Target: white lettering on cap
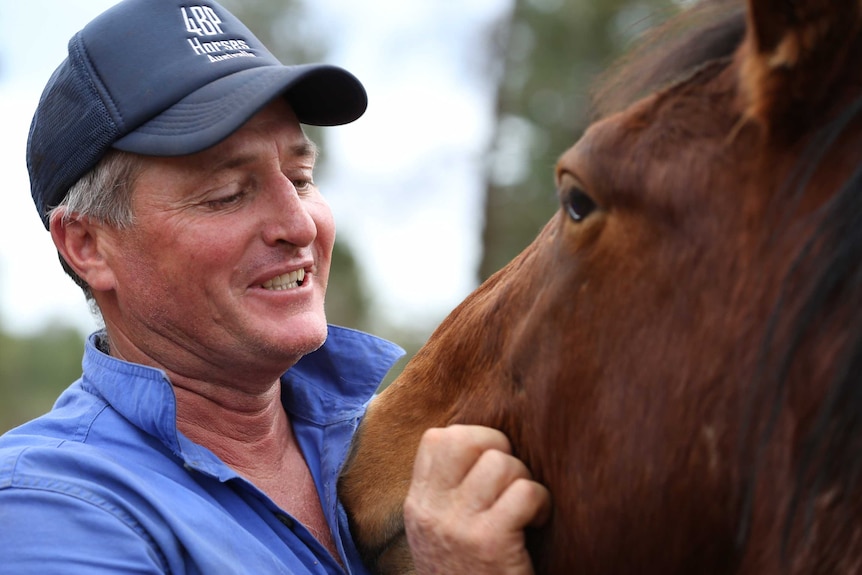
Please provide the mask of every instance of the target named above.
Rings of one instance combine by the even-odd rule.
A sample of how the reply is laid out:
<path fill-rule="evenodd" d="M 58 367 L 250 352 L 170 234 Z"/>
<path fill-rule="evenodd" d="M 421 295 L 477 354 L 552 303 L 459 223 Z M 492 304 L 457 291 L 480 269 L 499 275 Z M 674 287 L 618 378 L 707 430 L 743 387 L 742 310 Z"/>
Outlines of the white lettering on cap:
<path fill-rule="evenodd" d="M 222 21 L 213 9 L 209 6 L 196 5 L 187 7 L 181 7 L 181 16 L 187 32 L 197 36 L 186 39 L 196 55 L 207 57 L 210 62 L 223 61 L 238 57 L 256 57 L 245 40 L 241 39 L 203 41 L 199 38 L 225 34 L 221 27 Z"/>
<path fill-rule="evenodd" d="M 190 6 L 188 13 L 185 7 L 181 8 L 183 19 L 186 25 L 186 30 L 199 36 L 211 36 L 225 33 L 220 28 L 221 20 L 212 8 L 207 6 Z"/>

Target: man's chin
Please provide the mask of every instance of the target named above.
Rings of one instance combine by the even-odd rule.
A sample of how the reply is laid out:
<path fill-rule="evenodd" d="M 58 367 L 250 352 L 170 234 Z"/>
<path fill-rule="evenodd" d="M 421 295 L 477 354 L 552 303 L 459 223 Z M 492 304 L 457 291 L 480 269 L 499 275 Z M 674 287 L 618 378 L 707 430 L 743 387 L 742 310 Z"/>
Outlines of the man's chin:
<path fill-rule="evenodd" d="M 303 356 L 320 348 L 324 343 L 328 335 L 328 328 L 325 319 L 314 319 L 310 321 L 306 318 L 294 318 L 285 326 L 280 326 L 281 335 L 279 347 L 291 356 Z"/>

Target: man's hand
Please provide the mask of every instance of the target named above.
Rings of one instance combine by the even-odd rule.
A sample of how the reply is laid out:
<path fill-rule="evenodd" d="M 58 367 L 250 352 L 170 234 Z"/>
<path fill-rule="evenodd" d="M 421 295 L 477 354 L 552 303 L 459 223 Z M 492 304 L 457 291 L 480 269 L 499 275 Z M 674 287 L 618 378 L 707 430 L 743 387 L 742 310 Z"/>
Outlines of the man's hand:
<path fill-rule="evenodd" d="M 533 481 L 527 467 L 512 455 L 509 442 L 502 432 L 487 427 L 455 425 L 447 428 L 429 429 L 423 436 L 417 454 L 412 481 L 404 507 L 405 527 L 417 574 L 525 575 L 534 573 L 525 546 L 524 527 L 544 524 L 550 513 L 550 495 L 546 488 Z"/>

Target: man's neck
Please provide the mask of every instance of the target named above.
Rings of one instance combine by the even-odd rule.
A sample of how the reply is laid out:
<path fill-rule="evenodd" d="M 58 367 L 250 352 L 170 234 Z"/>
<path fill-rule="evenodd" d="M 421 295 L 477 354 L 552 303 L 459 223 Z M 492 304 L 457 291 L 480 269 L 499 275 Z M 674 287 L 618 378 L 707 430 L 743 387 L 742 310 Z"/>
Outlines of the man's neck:
<path fill-rule="evenodd" d="M 251 394 L 218 386 L 210 386 L 189 382 L 173 383 L 177 399 L 177 425 L 179 430 L 191 440 L 208 448 L 231 467 L 253 481 L 261 481 L 281 470 L 285 455 L 296 447 L 291 427 L 280 400 L 280 385 L 277 380 L 270 388 L 258 394 Z"/>
<path fill-rule="evenodd" d="M 177 422 L 179 430 L 190 439 L 210 449 L 227 464 L 263 491 L 278 505 L 300 521 L 329 552 L 336 560 L 340 559 L 323 512 L 319 497 L 311 474 L 280 401 L 280 384 L 275 384 L 268 392 L 259 396 L 237 396 L 213 398 L 199 395 L 184 387 L 174 385 L 177 398 Z"/>

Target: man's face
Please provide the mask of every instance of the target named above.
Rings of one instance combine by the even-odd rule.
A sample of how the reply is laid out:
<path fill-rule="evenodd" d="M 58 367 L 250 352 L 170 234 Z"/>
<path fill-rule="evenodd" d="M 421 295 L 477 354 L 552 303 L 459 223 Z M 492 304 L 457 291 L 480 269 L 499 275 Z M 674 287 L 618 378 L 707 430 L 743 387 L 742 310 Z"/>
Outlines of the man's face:
<path fill-rule="evenodd" d="M 265 108 L 224 142 L 197 154 L 174 158 L 147 158 L 133 189 L 134 226 L 110 233 L 109 263 L 116 279 L 114 292 L 101 304 L 113 344 L 119 335 L 133 351 L 127 359 L 155 364 L 191 377 L 208 378 L 207 370 L 229 377 L 286 368 L 305 354 L 319 347 L 326 337 L 324 300 L 335 233 L 331 211 L 311 179 L 317 149 L 304 135 L 289 105 L 281 99 Z"/>

